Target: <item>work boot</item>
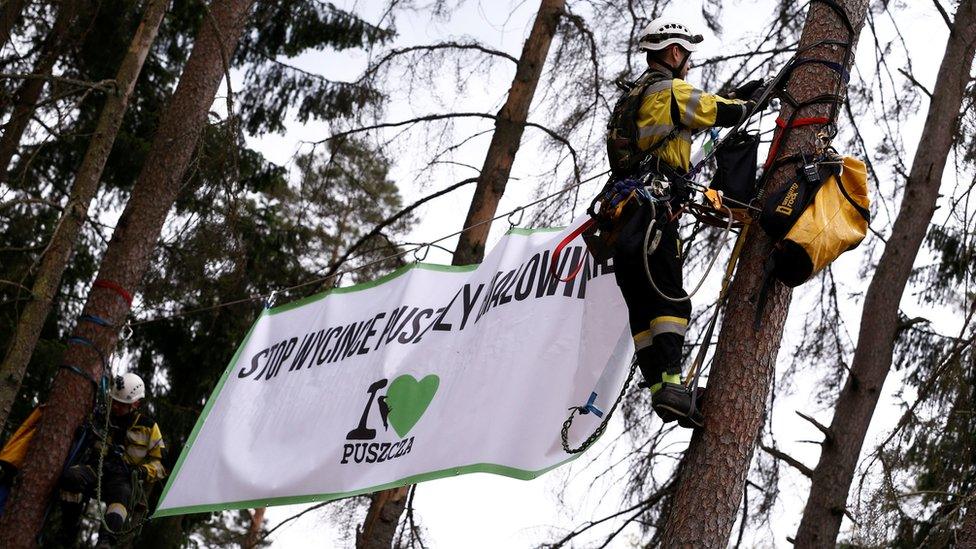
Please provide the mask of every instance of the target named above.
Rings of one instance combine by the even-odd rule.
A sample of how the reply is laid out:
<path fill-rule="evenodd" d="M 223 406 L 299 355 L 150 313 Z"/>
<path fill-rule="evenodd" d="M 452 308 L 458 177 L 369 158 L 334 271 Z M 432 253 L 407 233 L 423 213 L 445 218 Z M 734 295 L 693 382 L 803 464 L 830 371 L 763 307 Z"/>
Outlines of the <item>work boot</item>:
<path fill-rule="evenodd" d="M 680 383 L 663 382 L 657 390 L 652 393 L 652 407 L 659 417 L 666 423 L 673 421 L 678 421 L 679 425 L 686 428 L 699 428 L 703 426 L 703 417 L 700 410 L 700 399 L 703 391 L 699 388 L 695 399 L 693 399 L 691 390 Z"/>

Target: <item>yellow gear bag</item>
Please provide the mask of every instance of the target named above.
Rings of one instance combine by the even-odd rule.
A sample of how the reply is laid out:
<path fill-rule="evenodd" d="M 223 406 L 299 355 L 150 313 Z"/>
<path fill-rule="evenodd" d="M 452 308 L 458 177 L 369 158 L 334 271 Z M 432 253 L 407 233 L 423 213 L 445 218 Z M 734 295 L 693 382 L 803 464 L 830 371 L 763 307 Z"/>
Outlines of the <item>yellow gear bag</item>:
<path fill-rule="evenodd" d="M 41 415 L 40 407 L 34 409 L 28 417 L 18 428 L 0 451 L 0 460 L 20 469 L 26 455 L 29 443 L 35 431 Z"/>
<path fill-rule="evenodd" d="M 788 286 L 795 287 L 810 279 L 843 253 L 858 246 L 866 235 L 870 218 L 866 168 L 862 161 L 850 156 L 822 163 L 820 173 L 825 174 L 819 186 L 809 198 L 809 192 L 799 180 L 786 188 L 766 206 L 764 214 L 791 216 L 786 210 L 800 209 L 799 214 L 778 241 L 772 255 L 774 276 Z M 824 171 L 823 165 L 830 166 Z"/>

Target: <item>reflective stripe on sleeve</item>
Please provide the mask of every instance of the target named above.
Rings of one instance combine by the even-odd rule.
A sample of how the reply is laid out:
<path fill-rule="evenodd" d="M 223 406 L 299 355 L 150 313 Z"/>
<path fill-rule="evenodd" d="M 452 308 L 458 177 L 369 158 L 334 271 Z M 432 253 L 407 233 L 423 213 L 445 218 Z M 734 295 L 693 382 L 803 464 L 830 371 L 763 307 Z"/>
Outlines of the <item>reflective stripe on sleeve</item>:
<path fill-rule="evenodd" d="M 697 89 L 692 89 L 688 101 L 687 99 L 685 110 L 682 119 L 682 123 L 688 126 L 693 125 L 700 103 L 701 103 L 702 91 Z"/>

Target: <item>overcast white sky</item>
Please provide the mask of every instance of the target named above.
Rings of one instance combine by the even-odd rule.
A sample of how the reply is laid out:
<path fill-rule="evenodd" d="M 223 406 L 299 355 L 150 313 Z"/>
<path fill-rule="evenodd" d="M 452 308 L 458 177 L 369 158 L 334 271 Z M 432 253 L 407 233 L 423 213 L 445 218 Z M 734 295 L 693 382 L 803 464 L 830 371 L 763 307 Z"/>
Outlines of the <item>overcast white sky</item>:
<path fill-rule="evenodd" d="M 426 483 L 417 488 L 416 511 L 432 548 L 529 547 L 556 538 L 548 534 L 612 512 L 619 501 L 613 494 L 601 499 L 602 490 L 587 491 L 589 462 L 620 431 L 620 420 L 616 417 L 607 436 L 574 464 L 528 482 L 479 473 Z M 398 16 L 396 47 L 468 36 L 518 57 L 539 2 L 466 2 L 447 22 L 433 21 L 423 13 Z M 802 410 L 829 424 L 831 412 L 812 403 L 814 379 L 800 379 L 793 387 L 780 387 L 773 416 L 781 447 L 810 465 L 816 464 L 816 448 L 798 441 L 817 438 L 816 430 L 794 416 L 793 410 Z M 912 2 L 899 16 L 908 46 L 916 55 L 915 76 L 931 88 L 948 31 L 930 2 Z M 771 1 L 724 1 L 723 23 L 726 30 L 722 37 L 710 36 L 699 58 L 742 49 L 746 40 L 765 27 Z M 785 536 L 794 534 L 808 489 L 806 479 L 783 467 L 782 496 L 776 523 L 747 534 L 747 547 L 786 547 Z M 468 83 L 463 90 L 455 90 L 449 73 L 437 85 L 441 100 L 482 112 L 496 112 L 511 81 L 512 69 L 500 63 L 487 80 Z M 422 210 L 409 240 L 422 243 L 460 229 L 471 195 L 470 189 L 441 198 Z M 336 529 L 314 512 L 276 532 L 271 539 L 275 547 L 319 547 L 339 544 Z M 326 138 L 329 130 L 322 124 L 303 125 L 291 122 L 284 136 L 266 136 L 251 142 L 272 161 L 288 165 L 302 141 Z M 352 80 L 362 71 L 368 59 L 362 52 L 323 52 L 298 59 L 295 64 L 337 80 Z M 531 177 L 546 160 L 537 155 L 538 136 L 528 133 L 499 213 L 525 203 L 533 190 L 516 179 Z M 416 158 L 399 158 L 391 177 L 399 183 L 405 204 L 472 174 L 460 168 L 427 185 L 416 184 Z M 802 315 L 813 297 L 800 293 L 796 295 L 781 354 L 780 372 L 785 367 L 791 342 L 796 341 Z M 834 267 L 848 290 L 859 291 L 865 286 L 856 274 L 864 258 L 854 253 L 842 257 Z M 666 13 L 681 17 L 703 30 L 700 1 L 679 2 Z M 879 409 L 868 440 L 875 438 L 900 414 L 888 398 Z M 346 0 L 335 3 L 375 21 L 384 2 L 373 0 L 357 2 Z M 457 160 L 480 167 L 488 140 L 482 137 L 462 150 Z M 423 102 L 415 103 L 415 110 L 399 99 L 387 111 L 386 120 L 402 120 L 423 112 Z M 905 124 L 904 140 L 911 155 L 928 104 Z M 874 56 L 870 40 L 862 40 L 857 66 L 870 74 Z M 270 527 L 307 506 L 287 506 L 268 509 Z M 855 339 L 860 307 L 858 301 L 849 299 L 848 328 Z M 611 547 L 626 547 L 640 539 L 632 528 L 616 539 Z M 908 315 L 933 316 L 908 297 L 902 305 Z M 868 122 L 861 128 L 870 143 L 876 143 L 879 130 Z M 449 254 L 434 250 L 426 261 L 450 263 Z M 509 225 L 503 222 L 493 226 L 490 242 L 496 241 Z M 555 493 L 567 485 L 569 508 L 560 504 Z M 885 391 L 890 394 L 898 385 L 898 375 L 891 375 Z M 600 539 L 615 526 L 612 522 L 587 541 Z M 937 319 L 940 329 L 952 324 L 951 314 Z M 879 20 L 879 33 L 892 32 L 882 16 Z M 445 110 L 431 101 L 429 113 Z M 458 125 L 459 136 L 470 126 Z M 688 80 L 697 80 L 694 71 Z"/>

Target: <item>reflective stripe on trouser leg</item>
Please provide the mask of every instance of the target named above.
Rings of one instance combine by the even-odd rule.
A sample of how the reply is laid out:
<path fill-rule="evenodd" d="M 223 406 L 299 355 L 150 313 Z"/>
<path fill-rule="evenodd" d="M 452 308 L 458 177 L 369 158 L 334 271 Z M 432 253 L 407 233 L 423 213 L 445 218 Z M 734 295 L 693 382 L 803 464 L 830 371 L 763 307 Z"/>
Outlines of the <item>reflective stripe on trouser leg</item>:
<path fill-rule="evenodd" d="M 108 519 L 108 516 L 113 514 L 121 517 L 122 522 L 127 518 L 128 514 L 126 507 L 120 503 L 113 503 L 108 506 L 106 512 L 106 519 Z"/>
<path fill-rule="evenodd" d="M 687 319 L 675 316 L 659 316 L 654 318 L 650 322 L 650 327 L 648 331 L 653 338 L 666 333 L 673 333 L 678 335 L 684 337 L 687 331 L 688 323 Z"/>

